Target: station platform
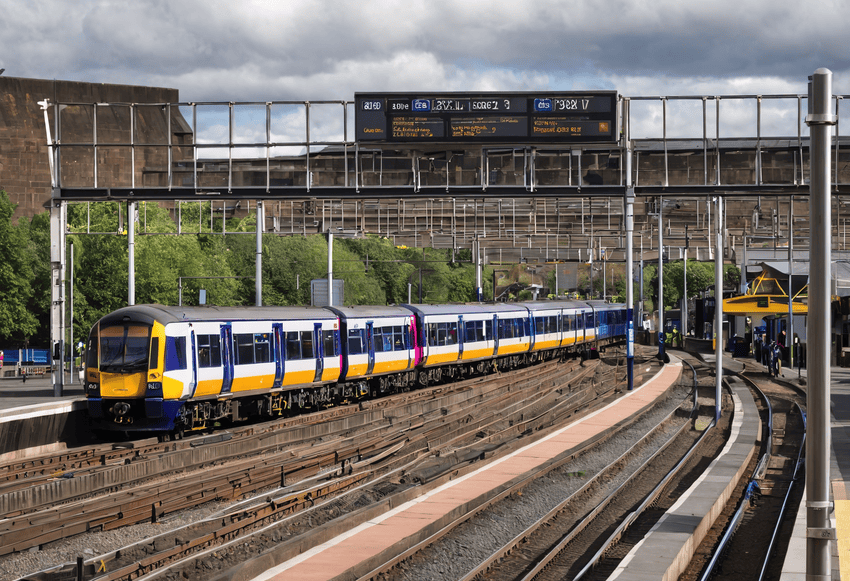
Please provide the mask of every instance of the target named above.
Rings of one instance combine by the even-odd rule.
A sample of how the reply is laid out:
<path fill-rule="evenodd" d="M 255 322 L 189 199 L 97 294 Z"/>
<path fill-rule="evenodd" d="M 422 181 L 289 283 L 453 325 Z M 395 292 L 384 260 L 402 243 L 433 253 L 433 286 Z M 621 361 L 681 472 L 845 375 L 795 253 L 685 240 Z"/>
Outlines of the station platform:
<path fill-rule="evenodd" d="M 55 397 L 51 374 L 27 376 L 26 382 L 20 377 L 4 377 L 0 379 L 0 461 L 6 461 L 64 448 L 75 443 L 90 441 L 92 435 L 86 433 L 85 399 L 82 383 L 64 384 L 62 397 Z"/>

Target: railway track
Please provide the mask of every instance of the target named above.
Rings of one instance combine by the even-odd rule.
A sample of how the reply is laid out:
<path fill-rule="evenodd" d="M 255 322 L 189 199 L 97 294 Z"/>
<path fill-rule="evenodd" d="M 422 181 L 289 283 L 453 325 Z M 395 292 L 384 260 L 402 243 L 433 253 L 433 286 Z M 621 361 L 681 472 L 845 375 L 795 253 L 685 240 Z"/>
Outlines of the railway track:
<path fill-rule="evenodd" d="M 403 562 L 389 563 L 365 578 L 390 579 L 403 574 L 406 580 L 426 579 L 438 576 L 466 581 L 477 579 L 575 579 L 606 538 L 646 496 L 659 494 L 657 471 L 665 474 L 678 464 L 682 470 L 681 458 L 704 433 L 694 428 L 698 418 L 687 387 L 681 386 L 677 395 L 630 426 L 623 426 L 611 441 L 595 442 L 580 454 L 566 459 L 564 465 L 552 467 L 521 482 L 474 515 L 466 515 L 433 537 L 422 542 L 420 551 Z M 475 546 L 468 560 L 447 571 L 436 571 L 431 564 L 439 563 L 443 566 L 467 546 Z M 486 531 L 495 522 L 500 523 L 499 532 Z M 491 542 L 477 542 L 488 537 Z"/>
<path fill-rule="evenodd" d="M 753 363 L 738 376 L 752 390 L 761 418 L 763 429 L 760 453 L 753 460 L 729 504 L 697 551 L 689 567 L 682 576 L 683 580 L 730 579 L 779 579 L 783 560 L 775 557 L 785 553 L 804 486 L 802 463 L 805 446 L 805 393 L 793 384 L 767 377 L 757 364 Z"/>
<path fill-rule="evenodd" d="M 77 532 L 116 527 L 134 521 L 151 521 L 186 507 L 223 498 L 240 498 L 263 489 L 263 499 L 207 521 L 137 546 L 144 558 L 130 546 L 83 562 L 82 566 L 88 576 L 100 572 L 102 579 L 128 579 L 151 574 L 176 562 L 217 549 L 242 537 L 267 528 L 306 509 L 328 504 L 328 511 L 342 513 L 350 509 L 330 506 L 335 497 L 364 495 L 366 483 L 396 494 L 424 485 L 447 472 L 477 461 L 525 434 L 545 430 L 545 426 L 585 411 L 595 402 L 612 396 L 617 382 L 589 377 L 595 366 L 577 367 L 580 373 L 588 376 L 583 383 L 578 376 L 565 381 L 563 366 L 551 369 L 543 364 L 491 381 L 476 380 L 394 396 L 358 405 L 358 413 L 346 413 L 335 420 L 347 424 L 333 428 L 326 419 L 318 423 L 303 423 L 297 428 L 312 434 L 303 440 L 303 449 L 289 443 L 283 450 L 271 445 L 253 458 L 224 462 L 225 453 L 210 455 L 219 458 L 203 467 L 203 482 L 193 472 L 175 476 L 175 480 L 150 483 L 148 487 L 128 486 L 122 502 L 109 495 L 65 503 L 50 514 L 39 509 L 18 517 L 14 530 L 31 531 L 26 542 L 10 530 L 0 532 L 0 541 L 13 550 L 57 540 L 36 529 L 39 522 L 63 522 L 56 529 L 68 530 L 72 514 L 90 514 L 100 506 L 102 522 L 90 519 L 77 522 Z M 70 568 L 64 566 L 24 578 L 57 579 Z M 280 431 L 254 426 L 260 440 L 281 438 Z M 191 439 L 169 444 L 172 449 L 161 455 L 179 454 L 191 447 Z M 384 421 L 375 423 L 376 411 Z M 315 434 L 316 426 L 322 426 L 322 434 Z M 369 427 L 362 430 L 355 429 L 355 424 Z M 229 442 L 217 442 L 214 446 L 226 446 Z M 16 545 L 6 541 L 14 536 Z"/>

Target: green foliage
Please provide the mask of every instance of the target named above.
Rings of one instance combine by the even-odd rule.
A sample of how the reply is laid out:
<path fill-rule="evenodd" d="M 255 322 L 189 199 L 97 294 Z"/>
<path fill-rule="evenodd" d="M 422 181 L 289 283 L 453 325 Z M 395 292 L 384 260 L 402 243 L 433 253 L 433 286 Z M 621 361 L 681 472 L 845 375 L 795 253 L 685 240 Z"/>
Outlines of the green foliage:
<path fill-rule="evenodd" d="M 16 207 L 10 200 L 5 191 L 0 191 L 0 288 L 4 289 L 0 297 L 0 337 L 7 339 L 24 340 L 34 335 L 38 329 L 38 320 L 28 307 L 34 295 L 33 285 L 35 278 L 34 265 L 36 252 L 30 240 L 28 223 L 13 225 L 11 219 Z"/>
<path fill-rule="evenodd" d="M 693 260 L 687 263 L 687 298 L 690 299 L 698 296 L 714 286 L 715 278 L 715 266 L 713 262 L 700 262 Z M 664 263 L 663 279 L 664 287 L 664 307 L 674 307 L 684 295 L 684 260 Z M 657 288 L 658 284 L 657 271 L 657 265 L 650 265 L 644 268 L 645 292 L 646 296 L 652 301 L 653 305 L 657 305 Z M 735 265 L 724 265 L 724 289 L 729 290 L 736 289 L 740 279 L 740 271 Z"/>

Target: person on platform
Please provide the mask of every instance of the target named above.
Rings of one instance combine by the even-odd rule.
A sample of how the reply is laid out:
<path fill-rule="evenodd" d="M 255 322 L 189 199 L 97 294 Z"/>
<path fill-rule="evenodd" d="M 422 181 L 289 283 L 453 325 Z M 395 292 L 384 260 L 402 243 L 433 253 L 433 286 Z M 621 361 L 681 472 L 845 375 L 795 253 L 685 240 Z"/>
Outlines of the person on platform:
<path fill-rule="evenodd" d="M 775 342 L 771 342 L 766 351 L 768 372 L 771 377 L 774 376 L 775 364 L 775 349 Z"/>

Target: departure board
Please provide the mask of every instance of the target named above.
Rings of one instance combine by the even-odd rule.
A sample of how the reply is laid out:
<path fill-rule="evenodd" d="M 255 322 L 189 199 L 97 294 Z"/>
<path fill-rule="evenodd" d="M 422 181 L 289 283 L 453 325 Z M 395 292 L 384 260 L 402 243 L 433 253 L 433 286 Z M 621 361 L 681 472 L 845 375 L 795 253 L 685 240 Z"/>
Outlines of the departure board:
<path fill-rule="evenodd" d="M 510 143 L 549 143 L 616 142 L 618 138 L 617 121 L 617 91 L 584 93 L 439 93 L 421 94 L 393 93 L 377 94 L 355 93 L 355 128 L 357 141 L 379 143 L 468 143 L 475 144 Z"/>

